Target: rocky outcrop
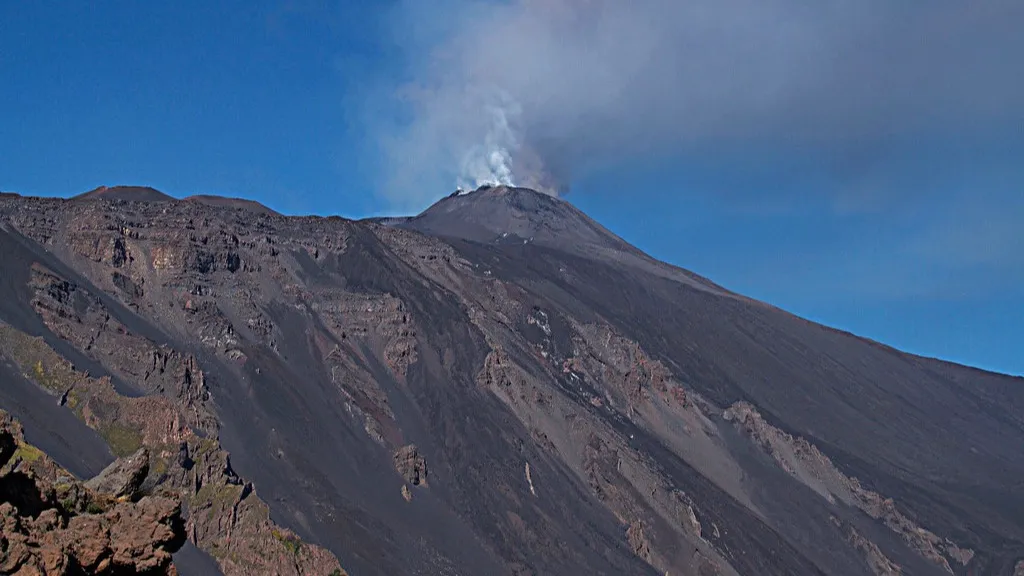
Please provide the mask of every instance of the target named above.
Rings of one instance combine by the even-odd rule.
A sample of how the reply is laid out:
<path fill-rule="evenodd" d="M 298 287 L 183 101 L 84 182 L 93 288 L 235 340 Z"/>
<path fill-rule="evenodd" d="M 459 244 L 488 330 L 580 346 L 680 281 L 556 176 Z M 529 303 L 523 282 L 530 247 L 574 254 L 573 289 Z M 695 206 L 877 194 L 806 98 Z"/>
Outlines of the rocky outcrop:
<path fill-rule="evenodd" d="M 270 519 L 269 507 L 256 495 L 253 485 L 237 477 L 230 467 L 227 454 L 208 441 L 202 441 L 188 447 L 183 466 L 176 462 L 172 475 L 183 474 L 183 479 L 170 483 L 179 487 L 189 505 L 189 514 L 186 526 L 188 539 L 211 554 L 225 576 L 247 576 L 253 574 L 303 575 L 308 574 L 344 574 L 336 558 L 325 549 L 302 541 L 295 533 L 277 525 Z"/>
<path fill-rule="evenodd" d="M 149 471 L 149 452 L 147 448 L 143 447 L 130 456 L 119 459 L 112 463 L 97 476 L 85 483 L 86 488 L 101 493 L 108 494 L 117 499 L 131 499 L 138 493 Z"/>
<path fill-rule="evenodd" d="M 566 360 L 562 370 L 567 374 L 574 373 L 587 374 L 591 381 L 603 383 L 613 395 L 623 398 L 631 407 L 655 398 L 667 402 L 673 401 L 685 407 L 687 401 L 686 392 L 675 382 L 670 371 L 659 361 L 653 359 L 635 342 L 622 337 L 605 325 L 577 325 L 573 348 L 581 353 Z"/>
<path fill-rule="evenodd" d="M 427 483 L 427 476 L 428 474 L 426 460 L 419 452 L 415 445 L 410 444 L 402 447 L 397 450 L 393 457 L 395 468 L 407 483 L 413 486 L 425 486 Z"/>
<path fill-rule="evenodd" d="M 216 419 L 208 405 L 209 397 L 204 376 L 194 355 L 181 353 L 134 333 L 115 319 L 100 298 L 67 279 L 38 264 L 32 267 L 30 286 L 34 288 L 33 306 L 44 322 L 53 332 L 82 350 L 93 359 L 108 361 L 112 372 L 139 389 L 168 396 L 176 400 L 189 426 L 204 433 L 215 433 Z M 231 346 L 231 341 L 219 343 L 225 349 Z"/>
<path fill-rule="evenodd" d="M 140 457 L 119 460 L 96 479 L 83 485 L 52 463 L 47 456 L 25 443 L 19 425 L 0 410 L 0 532 L 0 573 L 24 575 L 37 574 L 50 576 L 80 574 L 176 574 L 171 555 L 184 541 L 184 528 L 178 500 L 165 496 L 146 496 L 136 501 L 127 499 L 125 482 L 113 480 L 116 475 L 122 480 L 137 477 Z"/>
<path fill-rule="evenodd" d="M 226 453 L 214 438 L 198 435 L 190 423 L 212 421 L 197 417 L 198 408 L 193 396 L 176 394 L 129 397 L 117 393 L 108 378 L 94 379 L 76 369 L 39 338 L 32 338 L 0 322 L 0 349 L 28 375 L 51 393 L 60 394 L 70 409 L 105 439 L 119 459 L 80 489 L 74 483 L 59 497 L 85 511 L 100 501 L 113 505 L 112 514 L 133 518 L 118 503 L 130 502 L 142 492 L 158 493 L 170 501 L 187 503 L 187 518 L 175 517 L 181 535 L 212 555 L 226 576 L 260 573 L 288 575 L 344 573 L 336 558 L 325 549 L 305 543 L 297 535 L 276 525 L 270 518 L 268 507 L 255 493 L 252 485 L 235 476 Z M 202 372 L 192 358 L 183 365 L 186 378 L 201 378 Z M 185 358 L 172 350 L 165 355 L 154 356 L 154 363 L 163 358 Z M 145 508 L 150 517 L 162 510 L 153 502 Z M 92 526 L 115 533 L 113 525 L 93 522 Z M 88 494 L 104 494 L 102 501 Z M 59 529 L 46 524 L 45 529 L 52 532 Z"/>
<path fill-rule="evenodd" d="M 32 338 L 0 322 L 0 343 L 4 344 L 3 352 L 22 369 L 23 373 L 49 392 L 59 396 L 60 403 L 64 404 L 105 439 L 116 456 L 129 456 L 144 446 L 155 446 L 175 445 L 194 433 L 188 422 L 194 421 L 194 412 L 181 409 L 167 397 L 156 395 L 137 397 L 127 397 L 117 392 L 109 377 L 93 378 L 78 370 L 69 362 L 58 354 L 40 338 Z"/>
<path fill-rule="evenodd" d="M 722 413 L 724 418 L 734 422 L 787 472 L 816 491 L 831 502 L 838 498 L 847 504 L 855 506 L 873 518 L 881 521 L 924 558 L 939 566 L 950 574 L 954 573 L 950 560 L 965 567 L 974 556 L 974 551 L 959 546 L 947 538 L 943 539 L 915 522 L 899 510 L 893 500 L 863 487 L 857 478 L 849 477 L 839 470 L 826 455 L 805 439 L 795 437 L 769 424 L 753 406 L 744 402 L 738 402 Z"/>
<path fill-rule="evenodd" d="M 18 447 L 18 445 L 14 436 L 10 430 L 4 430 L 0 427 L 0 466 L 6 464 L 14 454 Z M 10 427 L 10 423 L 4 423 L 3 426 Z"/>
<path fill-rule="evenodd" d="M 5 551 L 0 557 L 0 572 L 10 574 L 68 575 L 81 573 L 103 575 L 126 574 L 178 574 L 172 563 L 171 553 L 182 543 L 179 504 L 168 498 L 148 497 L 136 503 L 120 503 L 102 514 L 88 514 L 64 518 L 56 508 L 47 509 L 34 518 L 21 515 L 9 504 L 0 504 L 0 515 Z"/>
<path fill-rule="evenodd" d="M 634 520 L 629 526 L 626 532 L 627 541 L 635 554 L 649 563 L 651 559 L 650 545 L 645 536 L 642 522 L 638 520 Z"/>
<path fill-rule="evenodd" d="M 830 520 L 842 530 L 848 542 L 863 554 L 864 558 L 872 572 L 876 576 L 899 576 L 903 574 L 902 568 L 887 557 L 877 545 L 861 535 L 852 525 L 845 523 L 833 515 Z"/>

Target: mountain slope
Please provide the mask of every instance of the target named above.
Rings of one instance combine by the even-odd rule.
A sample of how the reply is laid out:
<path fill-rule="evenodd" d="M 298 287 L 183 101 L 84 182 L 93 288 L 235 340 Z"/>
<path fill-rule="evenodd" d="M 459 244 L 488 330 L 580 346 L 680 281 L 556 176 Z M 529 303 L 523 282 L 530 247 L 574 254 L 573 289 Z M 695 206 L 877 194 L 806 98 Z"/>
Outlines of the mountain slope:
<path fill-rule="evenodd" d="M 75 469 L 65 442 L 97 454 L 95 431 L 110 445 L 110 425 L 165 446 L 164 432 L 132 417 L 135 402 L 158 402 L 189 450 L 218 445 L 231 455 L 226 486 L 249 486 L 227 500 L 234 507 L 265 503 L 272 521 L 302 537 L 277 541 L 325 567 L 322 545 L 352 574 L 1011 574 L 1024 555 L 1024 381 L 914 356 L 811 323 L 723 289 L 696 275 L 652 260 L 566 203 L 528 190 L 499 187 L 446 198 L 416 218 L 380 221 L 288 217 L 200 202 L 85 202 L 0 197 L 4 267 L 0 320 L 15 333 L 36 337 L 90 378 L 107 377 L 118 394 L 85 416 L 40 394 L 69 394 L 14 375 L 32 368 L 11 351 L 0 406 L 24 421 L 27 437 L 76 474 L 95 473 L 96 455 Z M 193 512 L 191 539 L 229 573 L 249 556 Z M 234 528 L 266 550 L 282 532 L 252 514 Z M 152 482 L 189 489 L 172 471 Z"/>
<path fill-rule="evenodd" d="M 707 279 L 655 260 L 627 243 L 568 203 L 530 189 L 501 186 L 486 186 L 471 192 L 457 192 L 441 200 L 416 217 L 390 222 L 396 226 L 443 238 L 458 238 L 481 243 L 508 245 L 517 244 L 533 244 L 652 273 L 720 294 L 728 292 Z"/>

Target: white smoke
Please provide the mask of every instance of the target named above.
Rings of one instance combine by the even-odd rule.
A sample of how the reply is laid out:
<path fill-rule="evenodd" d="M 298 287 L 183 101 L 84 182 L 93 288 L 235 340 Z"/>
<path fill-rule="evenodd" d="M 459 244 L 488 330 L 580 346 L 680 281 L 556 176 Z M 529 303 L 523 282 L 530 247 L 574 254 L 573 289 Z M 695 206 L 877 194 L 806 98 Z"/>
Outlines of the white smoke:
<path fill-rule="evenodd" d="M 475 188 L 485 185 L 498 185 L 515 186 L 513 175 L 513 154 L 520 146 L 514 123 L 521 113 L 521 109 L 516 102 L 506 95 L 496 92 L 491 102 L 484 103 L 482 113 L 489 121 L 481 143 L 476 144 L 469 140 L 469 148 L 462 154 L 461 167 L 458 182 L 459 188 Z"/>
<path fill-rule="evenodd" d="M 573 178 L 586 178 L 588 171 L 655 157 L 703 161 L 721 151 L 744 151 L 743 159 L 753 161 L 780 150 L 813 151 L 827 160 L 816 164 L 851 165 L 897 139 L 903 143 L 960 139 L 963 134 L 985 135 L 1000 127 L 1019 125 L 1024 81 L 1006 55 L 1024 52 L 1024 3 L 1019 0 L 979 0 L 968 7 L 956 0 L 910 3 L 881 0 L 832 0 L 811 5 L 797 0 L 401 0 L 393 25 L 396 40 L 410 60 L 401 120 L 390 131 L 374 126 L 375 136 L 384 132 L 385 194 L 398 203 L 420 205 L 452 185 L 513 184 L 558 192 Z"/>

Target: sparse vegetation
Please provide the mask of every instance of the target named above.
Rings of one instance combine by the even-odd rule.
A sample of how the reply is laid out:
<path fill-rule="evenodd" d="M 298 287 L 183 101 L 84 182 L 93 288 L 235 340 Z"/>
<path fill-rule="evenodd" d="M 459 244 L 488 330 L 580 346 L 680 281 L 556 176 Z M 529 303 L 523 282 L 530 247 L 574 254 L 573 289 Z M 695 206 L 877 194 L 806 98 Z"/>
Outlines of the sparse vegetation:
<path fill-rule="evenodd" d="M 192 499 L 193 506 L 197 507 L 205 505 L 215 505 L 222 507 L 232 504 L 237 498 L 243 487 L 237 485 L 227 484 L 216 485 L 214 484 L 207 484 L 200 489 Z"/>
<path fill-rule="evenodd" d="M 25 374 L 29 378 L 41 386 L 55 392 L 64 393 L 84 377 L 75 371 L 68 363 L 49 347 L 41 337 L 32 337 L 5 324 L 0 324 L 0 348 Z"/>
<path fill-rule="evenodd" d="M 301 539 L 294 535 L 285 533 L 279 530 L 275 529 L 272 531 L 272 535 L 286 547 L 292 554 L 297 555 L 300 553 L 302 545 Z"/>
<path fill-rule="evenodd" d="M 81 419 L 81 412 L 82 400 L 77 388 L 72 388 L 68 393 L 66 406 L 73 411 Z"/>
<path fill-rule="evenodd" d="M 218 542 L 212 541 L 206 550 L 212 557 L 219 560 L 227 557 L 227 551 L 221 549 Z"/>
<path fill-rule="evenodd" d="M 30 464 L 35 463 L 44 456 L 43 452 L 31 445 L 26 443 L 20 443 L 18 446 L 14 454 L 14 459 L 19 459 Z"/>
<path fill-rule="evenodd" d="M 0 470 L 5 471 L 9 471 L 15 468 L 19 462 L 24 462 L 30 465 L 41 459 L 45 454 L 37 448 L 29 444 L 23 442 L 19 442 L 16 447 L 9 461 L 2 466 Z"/>
<path fill-rule="evenodd" d="M 162 477 L 167 471 L 169 467 L 168 463 L 166 459 L 158 456 L 151 459 L 150 473 L 153 477 L 158 478 Z"/>
<path fill-rule="evenodd" d="M 132 454 L 142 447 L 142 437 L 140 433 L 128 427 L 114 423 L 110 423 L 100 427 L 99 432 L 109 446 L 114 455 L 120 457 L 128 456 Z"/>

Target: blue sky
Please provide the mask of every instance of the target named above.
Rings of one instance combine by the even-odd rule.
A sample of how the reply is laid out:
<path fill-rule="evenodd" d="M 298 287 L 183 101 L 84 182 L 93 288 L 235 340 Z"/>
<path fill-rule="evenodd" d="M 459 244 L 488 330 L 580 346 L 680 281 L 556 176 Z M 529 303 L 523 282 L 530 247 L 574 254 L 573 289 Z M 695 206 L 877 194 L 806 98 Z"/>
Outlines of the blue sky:
<path fill-rule="evenodd" d="M 539 172 L 571 187 L 566 198 L 645 251 L 798 314 L 918 353 L 1024 375 L 1024 163 L 1024 139 L 1007 102 L 1020 94 L 1018 86 L 993 83 L 984 64 L 1007 46 L 984 42 L 966 65 L 939 50 L 929 58 L 952 62 L 921 74 L 937 97 L 920 100 L 921 85 L 885 84 L 885 92 L 901 98 L 813 98 L 840 102 L 832 108 L 809 107 L 802 96 L 844 94 L 924 66 L 892 36 L 884 61 L 905 61 L 904 68 L 878 76 L 797 77 L 784 65 L 795 58 L 791 38 L 801 37 L 823 52 L 846 53 L 812 34 L 826 28 L 823 19 L 794 30 L 783 47 L 774 36 L 725 62 L 670 57 L 681 30 L 637 21 L 638 36 L 628 35 L 630 21 L 614 13 L 604 20 L 574 19 L 568 32 L 560 14 L 527 0 L 502 3 L 501 10 L 468 1 L 295 2 L 204 2 L 8 2 L 0 4 L 0 189 L 38 195 L 71 195 L 103 184 L 149 184 L 174 195 L 206 193 L 249 197 L 285 213 L 339 214 L 351 217 L 415 211 L 452 190 L 459 172 L 439 150 L 465 151 L 438 137 L 474 138 L 478 125 L 463 90 L 494 69 L 522 111 L 511 119 L 519 137 L 511 158 L 524 167 L 535 154 Z M 708 77 L 708 70 L 734 68 L 752 54 L 774 54 L 753 68 L 791 79 L 749 99 L 735 98 L 735 81 Z M 949 22 L 977 19 L 971 30 L 984 29 L 985 17 L 949 13 L 931 19 L 936 29 L 970 47 L 974 37 Z M 481 41 L 476 30 L 505 32 L 503 49 L 475 49 L 453 61 L 434 54 Z M 561 58 L 571 67 L 597 71 L 572 75 L 572 84 L 535 80 Z M 643 0 L 632 12 L 672 23 L 670 2 Z M 946 80 L 957 69 L 977 71 L 971 90 L 948 88 Z M 698 117 L 736 120 L 701 123 L 670 102 L 687 99 L 705 104 Z M 784 0 L 772 0 L 777 11 L 759 15 L 787 21 Z M 618 77 L 628 78 L 627 91 L 601 91 Z M 700 72 L 705 92 L 692 89 L 692 77 L 675 71 Z M 594 31 L 617 42 L 611 47 L 593 44 Z M 738 30 L 752 23 L 726 16 L 721 20 Z M 782 103 L 771 109 L 760 106 L 769 95 Z M 549 26 L 556 35 L 522 35 Z M 602 55 L 600 64 L 584 60 L 589 52 Z M 626 52 L 621 61 L 606 63 L 608 55 Z M 622 49 L 634 41 L 648 51 Z M 857 59 L 849 70 L 871 68 Z"/>

